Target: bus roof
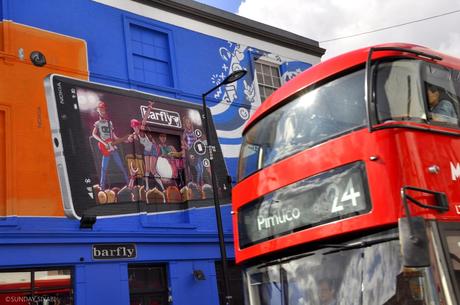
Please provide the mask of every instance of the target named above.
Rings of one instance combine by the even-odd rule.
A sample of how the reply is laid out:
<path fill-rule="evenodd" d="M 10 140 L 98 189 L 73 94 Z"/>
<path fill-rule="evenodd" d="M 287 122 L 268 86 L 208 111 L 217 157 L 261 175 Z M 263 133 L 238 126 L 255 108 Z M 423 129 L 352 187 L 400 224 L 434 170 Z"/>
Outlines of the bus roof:
<path fill-rule="evenodd" d="M 245 126 L 243 133 L 247 131 L 249 127 L 273 109 L 278 107 L 288 97 L 296 93 L 313 84 L 320 82 L 333 76 L 341 72 L 348 70 L 366 63 L 370 49 L 376 47 L 389 47 L 409 49 L 422 52 L 441 57 L 443 59 L 435 62 L 437 63 L 452 68 L 460 70 L 460 60 L 456 58 L 430 49 L 422 46 L 405 43 L 387 43 L 363 48 L 346 53 L 330 59 L 316 65 L 308 69 L 284 85 L 267 98 L 256 111 Z M 417 56 L 411 53 L 396 51 L 383 51 L 374 53 L 373 59 L 398 56 L 411 57 L 415 58 Z"/>

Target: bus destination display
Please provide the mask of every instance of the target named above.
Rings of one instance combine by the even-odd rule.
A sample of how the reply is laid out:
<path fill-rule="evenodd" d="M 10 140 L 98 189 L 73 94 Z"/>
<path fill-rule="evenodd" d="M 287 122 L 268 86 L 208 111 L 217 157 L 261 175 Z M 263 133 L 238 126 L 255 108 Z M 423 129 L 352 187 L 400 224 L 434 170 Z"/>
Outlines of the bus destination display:
<path fill-rule="evenodd" d="M 364 172 L 364 163 L 356 162 L 297 182 L 268 194 L 242 207 L 238 212 L 239 224 L 239 237 L 240 247 L 244 248 L 254 244 L 298 231 L 310 227 L 364 213 L 371 209 Z"/>

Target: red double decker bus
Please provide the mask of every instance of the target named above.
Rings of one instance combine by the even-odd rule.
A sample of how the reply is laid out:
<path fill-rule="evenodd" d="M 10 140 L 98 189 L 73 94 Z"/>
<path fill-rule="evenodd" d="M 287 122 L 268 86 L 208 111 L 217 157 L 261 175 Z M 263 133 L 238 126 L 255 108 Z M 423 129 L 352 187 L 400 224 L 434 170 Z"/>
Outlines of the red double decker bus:
<path fill-rule="evenodd" d="M 267 99 L 253 116 L 244 131 L 239 164 L 239 181 L 233 191 L 233 217 L 236 259 L 244 268 L 246 303 L 251 305 L 336 304 L 460 304 L 460 124 L 460 60 L 423 47 L 407 44 L 387 44 L 354 51 L 318 64 L 286 84 Z"/>

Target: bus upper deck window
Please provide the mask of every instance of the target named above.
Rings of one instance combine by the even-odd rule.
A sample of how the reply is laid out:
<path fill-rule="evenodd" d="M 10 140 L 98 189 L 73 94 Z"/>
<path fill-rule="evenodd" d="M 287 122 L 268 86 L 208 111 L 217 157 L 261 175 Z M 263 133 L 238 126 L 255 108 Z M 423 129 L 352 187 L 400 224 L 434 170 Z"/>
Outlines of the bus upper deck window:
<path fill-rule="evenodd" d="M 282 106 L 265 116 L 247 131 L 243 136 L 243 141 L 240 153 L 239 170 L 239 181 L 257 171 L 285 158 L 323 142 L 359 128 L 363 128 L 366 123 L 366 117 L 364 97 L 364 70 L 358 70 L 330 81 L 314 89 L 307 88 L 304 92 L 293 97 Z"/>

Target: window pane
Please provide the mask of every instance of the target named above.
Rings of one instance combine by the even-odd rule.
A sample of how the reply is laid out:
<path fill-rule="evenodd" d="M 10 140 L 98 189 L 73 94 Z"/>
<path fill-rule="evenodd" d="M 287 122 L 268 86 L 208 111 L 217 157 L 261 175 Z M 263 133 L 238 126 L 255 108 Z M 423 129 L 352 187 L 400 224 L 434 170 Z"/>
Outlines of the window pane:
<path fill-rule="evenodd" d="M 265 84 L 269 86 L 273 87 L 274 85 L 272 77 L 268 76 L 266 78 L 266 82 Z"/>
<path fill-rule="evenodd" d="M 144 300 L 144 304 L 149 305 L 161 305 L 166 303 L 163 301 L 163 297 L 159 296 L 146 296 Z"/>
<path fill-rule="evenodd" d="M 0 304 L 8 304 L 12 303 L 25 304 L 62 304 L 69 305 L 73 304 L 71 270 L 67 269 L 57 269 L 55 270 L 28 271 L 8 272 L 0 272 Z M 34 281 L 31 283 L 32 275 L 32 271 L 34 274 Z"/>
<path fill-rule="evenodd" d="M 349 304 L 357 305 L 362 304 L 360 300 L 362 276 L 361 249 L 325 255 L 319 254 L 293 260 L 286 263 L 266 267 L 258 266 L 249 269 L 247 273 L 247 287 L 250 304 L 259 305 L 286 305 L 309 304 L 313 305 L 332 304 Z"/>
<path fill-rule="evenodd" d="M 128 271 L 129 277 L 129 282 L 130 290 L 134 292 L 137 291 L 148 291 L 152 292 L 166 290 L 166 285 L 164 277 L 163 268 L 161 267 L 140 266 L 138 267 L 129 267 Z"/>
<path fill-rule="evenodd" d="M 279 76 L 278 66 L 274 64 L 266 63 L 256 63 L 257 79 L 261 99 L 262 103 L 275 89 L 279 88 L 281 84 Z"/>
<path fill-rule="evenodd" d="M 415 275 L 402 273 L 402 262 L 398 240 L 384 241 L 389 236 L 394 236 L 392 231 L 388 236 L 386 232 L 381 235 L 377 234 L 374 238 L 366 237 L 365 240 L 383 240 L 373 245 L 356 249 L 323 248 L 314 252 L 306 253 L 304 257 L 290 259 L 285 257 L 281 258 L 282 263 L 270 262 L 266 265 L 256 265 L 247 269 L 245 276 L 245 284 L 246 294 L 250 304 L 257 305 L 275 304 L 292 305 L 306 304 L 311 305 L 356 305 L 437 304 L 424 296 L 415 294 L 417 286 L 423 279 L 423 274 Z M 357 244 L 356 240 L 348 244 Z"/>
<path fill-rule="evenodd" d="M 460 287 L 460 232 L 450 231 L 446 237 L 447 241 L 448 251 L 448 255 L 450 258 L 451 263 L 453 271 L 453 276 L 456 282 L 457 282 L 457 286 Z"/>
<path fill-rule="evenodd" d="M 249 292 L 250 304 L 263 305 L 282 305 L 281 283 L 279 266 L 277 265 L 264 268 L 259 272 L 250 273 L 248 278 L 248 282 L 250 291 Z"/>
<path fill-rule="evenodd" d="M 423 105 L 423 98 L 421 94 L 419 70 L 419 62 L 412 60 L 400 60 L 389 63 L 384 63 L 378 66 L 378 71 L 376 84 L 377 102 L 379 110 L 379 116 L 380 120 L 397 119 L 407 119 L 411 118 L 422 119 L 426 119 L 425 112 Z"/>
<path fill-rule="evenodd" d="M 129 265 L 128 269 L 130 297 L 130 304 L 143 305 L 162 305 L 167 304 L 168 296 L 169 294 L 166 282 L 166 270 L 165 266 L 157 265 L 147 266 L 137 265 Z"/>
<path fill-rule="evenodd" d="M 283 270 L 286 274 L 287 282 L 285 294 L 289 300 L 287 304 L 357 304 L 361 304 L 362 261 L 361 258 L 361 249 L 325 255 L 316 255 L 293 261 L 283 265 Z"/>
<path fill-rule="evenodd" d="M 45 289 L 55 287 L 71 287 L 71 280 L 70 270 L 49 270 L 45 271 L 34 271 L 34 289 Z"/>
<path fill-rule="evenodd" d="M 396 60 L 398 61 L 382 63 L 378 67 L 376 86 L 378 114 L 380 121 L 391 120 L 403 120 L 430 121 L 438 123 L 458 124 L 459 98 L 458 90 L 460 86 L 460 82 L 455 75 L 458 75 L 458 71 L 453 71 L 438 65 L 430 64 L 423 61 L 413 60 Z"/>
<path fill-rule="evenodd" d="M 364 267 L 365 269 L 363 283 L 363 304 L 374 305 L 386 304 L 392 297 L 394 298 L 397 292 L 396 280 L 402 271 L 402 258 L 400 252 L 400 246 L 398 240 L 385 243 L 381 243 L 365 249 L 364 262 Z M 387 304 L 394 304 L 390 302 Z"/>
<path fill-rule="evenodd" d="M 275 90 L 273 88 L 269 88 L 267 87 L 265 91 L 266 93 L 266 95 L 267 97 L 271 95 Z"/>
<path fill-rule="evenodd" d="M 232 304 L 239 305 L 244 305 L 243 283 L 241 266 L 235 264 L 234 261 L 227 261 L 228 272 L 227 275 L 230 286 L 230 293 L 232 296 Z M 215 263 L 217 282 L 218 285 L 219 299 L 222 300 L 224 296 L 223 291 L 224 282 L 223 284 L 222 266 L 221 261 L 216 261 Z"/>
<path fill-rule="evenodd" d="M 261 74 L 262 76 L 262 80 L 261 85 L 262 85 L 266 84 L 267 80 L 267 75 L 263 73 Z"/>
<path fill-rule="evenodd" d="M 263 77 L 262 73 L 257 72 L 257 79 L 259 83 L 263 83 Z"/>
<path fill-rule="evenodd" d="M 448 123 L 457 125 L 458 121 L 459 94 L 458 90 L 460 86 L 460 82 L 458 78 L 452 77 L 457 74 L 457 71 L 452 71 L 446 68 L 439 66 L 425 63 L 422 71 L 422 77 L 425 89 L 428 108 L 429 113 L 432 121 L 437 122 Z"/>
<path fill-rule="evenodd" d="M 260 86 L 259 88 L 261 96 L 262 102 L 265 101 L 265 100 L 267 96 L 265 91 L 265 87 L 264 86 Z"/>
<path fill-rule="evenodd" d="M 30 289 L 31 287 L 31 274 L 30 270 L 25 272 L 1 272 L 0 275 L 0 291 L 16 289 Z"/>
<path fill-rule="evenodd" d="M 155 29 L 134 24 L 130 24 L 130 35 L 131 39 L 130 44 L 132 51 L 131 57 L 132 56 L 134 72 L 131 76 L 134 79 L 141 81 L 163 86 L 172 86 L 172 70 L 170 59 L 170 49 L 168 35 Z M 159 64 L 161 67 L 161 75 L 154 77 Z"/>
<path fill-rule="evenodd" d="M 139 295 L 133 296 L 132 294 L 130 297 L 130 304 L 135 305 L 141 305 L 145 304 L 143 302 L 143 297 Z"/>
<path fill-rule="evenodd" d="M 270 75 L 270 67 L 266 65 L 262 65 L 262 70 L 264 74 L 266 74 Z"/>
<path fill-rule="evenodd" d="M 255 64 L 256 70 L 258 73 L 262 73 L 262 65 L 259 63 L 257 63 Z"/>

